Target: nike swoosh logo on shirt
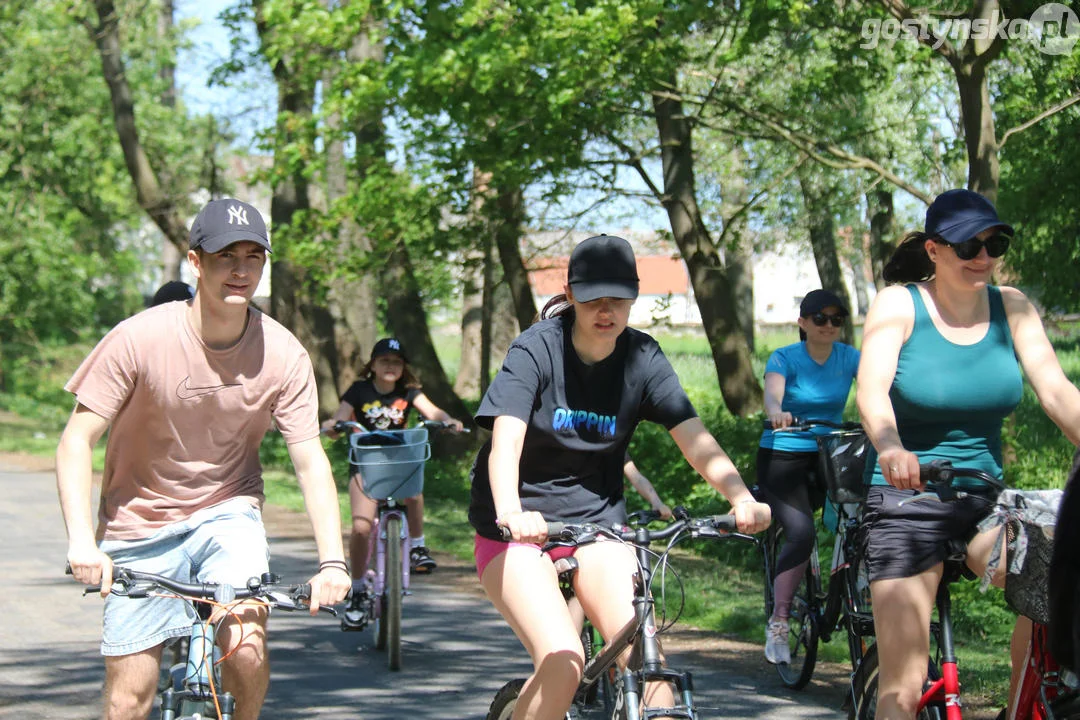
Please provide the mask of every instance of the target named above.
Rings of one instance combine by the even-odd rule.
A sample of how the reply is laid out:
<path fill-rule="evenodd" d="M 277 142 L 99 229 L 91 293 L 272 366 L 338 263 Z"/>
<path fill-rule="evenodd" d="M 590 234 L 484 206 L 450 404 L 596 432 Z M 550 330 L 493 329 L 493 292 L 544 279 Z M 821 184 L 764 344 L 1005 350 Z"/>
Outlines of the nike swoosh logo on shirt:
<path fill-rule="evenodd" d="M 178 398 L 185 400 L 211 394 L 223 389 L 233 387 L 240 387 L 240 383 L 225 384 L 210 386 L 193 387 L 190 383 L 191 378 L 188 376 L 183 379 L 176 389 L 176 394 Z"/>

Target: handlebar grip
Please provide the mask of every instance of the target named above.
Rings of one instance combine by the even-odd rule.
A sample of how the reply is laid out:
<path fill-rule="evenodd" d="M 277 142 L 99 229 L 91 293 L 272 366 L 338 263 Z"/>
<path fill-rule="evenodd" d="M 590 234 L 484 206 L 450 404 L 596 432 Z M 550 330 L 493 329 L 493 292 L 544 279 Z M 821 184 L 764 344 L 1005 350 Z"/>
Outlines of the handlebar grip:
<path fill-rule="evenodd" d="M 566 528 L 566 523 L 560 522 L 547 522 L 547 534 L 549 538 L 561 536 Z M 507 542 L 512 541 L 512 534 L 508 527 L 500 525 L 498 526 L 502 539 Z"/>
<path fill-rule="evenodd" d="M 311 597 L 311 587 L 310 583 L 304 583 L 295 586 L 290 592 L 290 596 L 297 600 L 303 600 L 308 601 Z"/>
<path fill-rule="evenodd" d="M 712 516 L 709 521 L 709 524 L 716 529 L 728 532 L 736 532 L 738 529 L 735 516 L 731 514 Z"/>

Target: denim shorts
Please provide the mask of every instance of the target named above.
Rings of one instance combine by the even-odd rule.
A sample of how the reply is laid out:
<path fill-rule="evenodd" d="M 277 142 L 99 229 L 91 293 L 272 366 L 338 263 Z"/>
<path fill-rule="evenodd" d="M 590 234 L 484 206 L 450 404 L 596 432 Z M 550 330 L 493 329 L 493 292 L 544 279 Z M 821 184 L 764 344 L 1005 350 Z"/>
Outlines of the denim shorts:
<path fill-rule="evenodd" d="M 151 537 L 130 541 L 102 541 L 99 548 L 111 557 L 115 565 L 157 574 L 187 582 L 224 582 L 239 587 L 245 586 L 248 579 L 268 571 L 269 549 L 260 511 L 243 498 L 235 499 L 198 511 L 188 518 L 162 528 Z M 187 635 L 197 614 L 188 602 L 174 598 L 153 598 L 133 599 L 110 594 L 105 600 L 101 652 L 105 656 L 130 655 L 156 646 L 171 638 Z"/>

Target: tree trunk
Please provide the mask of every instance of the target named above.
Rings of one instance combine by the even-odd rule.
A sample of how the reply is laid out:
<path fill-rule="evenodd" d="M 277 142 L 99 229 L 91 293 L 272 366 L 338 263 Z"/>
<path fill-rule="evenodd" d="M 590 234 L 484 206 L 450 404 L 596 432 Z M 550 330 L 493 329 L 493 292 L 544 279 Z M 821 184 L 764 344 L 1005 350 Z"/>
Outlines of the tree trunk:
<path fill-rule="evenodd" d="M 973 61 L 953 65 L 958 87 L 968 160 L 968 188 L 985 196 L 992 202 L 996 202 L 999 177 L 999 165 L 994 117 L 987 84 L 985 63 L 977 58 Z"/>
<path fill-rule="evenodd" d="M 388 321 L 395 335 L 403 342 L 409 353 L 409 362 L 417 371 L 423 384 L 425 394 L 437 405 L 455 417 L 466 421 L 470 416 L 469 411 L 454 392 L 435 351 L 427 321 L 427 316 L 407 251 L 402 245 L 390 252 L 382 274 Z"/>
<path fill-rule="evenodd" d="M 881 290 L 885 285 L 882 275 L 884 267 L 895 248 L 892 238 L 895 231 L 895 221 L 893 199 L 893 194 L 891 190 L 878 189 L 867 194 L 867 205 L 870 216 L 869 221 L 870 230 L 869 251 L 873 280 L 877 290 Z"/>
<path fill-rule="evenodd" d="M 495 270 L 494 245 L 493 239 L 489 233 L 485 232 L 483 236 L 482 247 L 483 257 L 480 344 L 479 390 L 481 397 L 485 394 L 492 378 L 491 367 L 492 332 L 493 331 Z"/>
<path fill-rule="evenodd" d="M 278 86 L 278 115 L 274 164 L 281 166 L 277 175 L 280 179 L 272 189 L 271 210 L 271 227 L 274 234 L 274 247 L 271 266 L 271 315 L 293 333 L 305 348 L 311 358 L 318 390 L 320 410 L 323 415 L 331 414 L 338 405 L 336 350 L 334 346 L 333 319 L 324 302 L 316 301 L 316 289 L 307 271 L 290 260 L 287 246 L 288 230 L 294 223 L 296 213 L 310 209 L 309 183 L 301 167 L 289 166 L 280 148 L 301 140 L 293 128 L 305 126 L 313 111 L 315 94 L 312 81 L 304 80 L 295 67 L 291 67 L 292 58 L 277 57 L 271 68 Z M 256 28 L 264 49 L 272 43 L 272 29 L 266 22 L 263 2 L 255 2 Z"/>
<path fill-rule="evenodd" d="M 103 75 L 109 88 L 115 124 L 129 174 L 134 184 L 138 204 L 151 218 L 167 239 L 183 254 L 188 250 L 188 229 L 173 199 L 164 193 L 139 137 L 136 120 L 133 95 L 126 76 L 117 14 L 113 0 L 93 0 L 98 16 L 98 26 L 88 28 L 101 58 Z"/>
<path fill-rule="evenodd" d="M 707 337 L 710 343 L 720 389 L 726 406 L 733 414 L 744 417 L 763 409 L 763 390 L 753 370 L 750 350 L 742 334 L 734 308 L 735 299 L 731 282 L 723 268 L 715 246 L 702 220 L 696 200 L 693 168 L 692 129 L 680 102 L 661 90 L 653 94 L 653 110 L 662 149 L 662 164 L 664 177 L 663 202 L 676 241 L 687 265 Z M 669 87 L 676 86 L 673 76 Z"/>
<path fill-rule="evenodd" d="M 483 253 L 479 250 L 474 250 L 467 255 L 464 266 L 463 296 L 460 361 L 454 387 L 454 393 L 463 398 L 479 398 L 481 394 L 481 336 L 483 305 Z"/>
<path fill-rule="evenodd" d="M 828 201 L 828 194 L 815 186 L 815 179 L 800 171 L 799 179 L 808 221 L 809 237 L 822 288 L 830 291 L 837 295 L 850 310 L 851 304 L 843 276 L 838 254 L 833 213 Z M 853 332 L 851 324 L 847 322 L 842 329 L 841 340 L 849 344 L 853 342 Z"/>
<path fill-rule="evenodd" d="M 512 299 L 512 304 L 518 327 L 523 330 L 533 323 L 538 313 L 525 265 L 520 252 L 520 246 L 524 224 L 523 192 L 519 186 L 507 187 L 499 185 L 497 189 L 495 204 L 497 211 L 494 234 L 502 267 L 502 274 Z"/>
<path fill-rule="evenodd" d="M 736 245 L 726 251 L 724 256 L 727 273 L 731 279 L 735 316 L 747 345 L 752 350 L 755 346 L 754 294 L 753 289 L 753 257 L 746 247 Z"/>
<path fill-rule="evenodd" d="M 356 278 L 331 278 L 327 286 L 328 309 L 333 321 L 334 348 L 336 355 L 336 388 L 338 395 L 342 394 L 357 377 L 359 369 L 366 363 L 377 338 L 377 305 L 371 276 Z M 342 260 L 354 254 L 366 255 L 372 250 L 370 241 L 352 214 L 337 207 L 348 192 L 348 170 L 350 162 L 346 155 L 344 138 L 346 134 L 340 113 L 331 113 L 326 120 L 326 188 L 328 212 L 339 218 L 336 235 L 328 240 L 336 256 Z M 367 27 L 357 37 L 347 54 L 349 62 L 370 60 L 374 46 L 367 39 Z M 331 87 L 340 71 L 340 64 L 332 64 L 323 77 L 324 87 Z"/>

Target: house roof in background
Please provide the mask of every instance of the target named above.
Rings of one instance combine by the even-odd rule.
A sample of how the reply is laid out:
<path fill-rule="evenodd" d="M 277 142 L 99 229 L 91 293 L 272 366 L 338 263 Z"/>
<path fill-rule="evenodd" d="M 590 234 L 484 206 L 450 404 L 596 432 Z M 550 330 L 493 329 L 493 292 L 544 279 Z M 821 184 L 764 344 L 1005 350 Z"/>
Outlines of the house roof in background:
<path fill-rule="evenodd" d="M 689 289 L 689 279 L 685 264 L 681 258 L 668 255 L 656 255 L 642 256 L 638 255 L 636 259 L 641 295 L 675 295 L 686 294 Z M 563 292 L 567 275 L 568 255 L 556 258 L 535 259 L 533 263 L 535 269 L 529 271 L 530 281 L 536 296 L 552 296 Z"/>

